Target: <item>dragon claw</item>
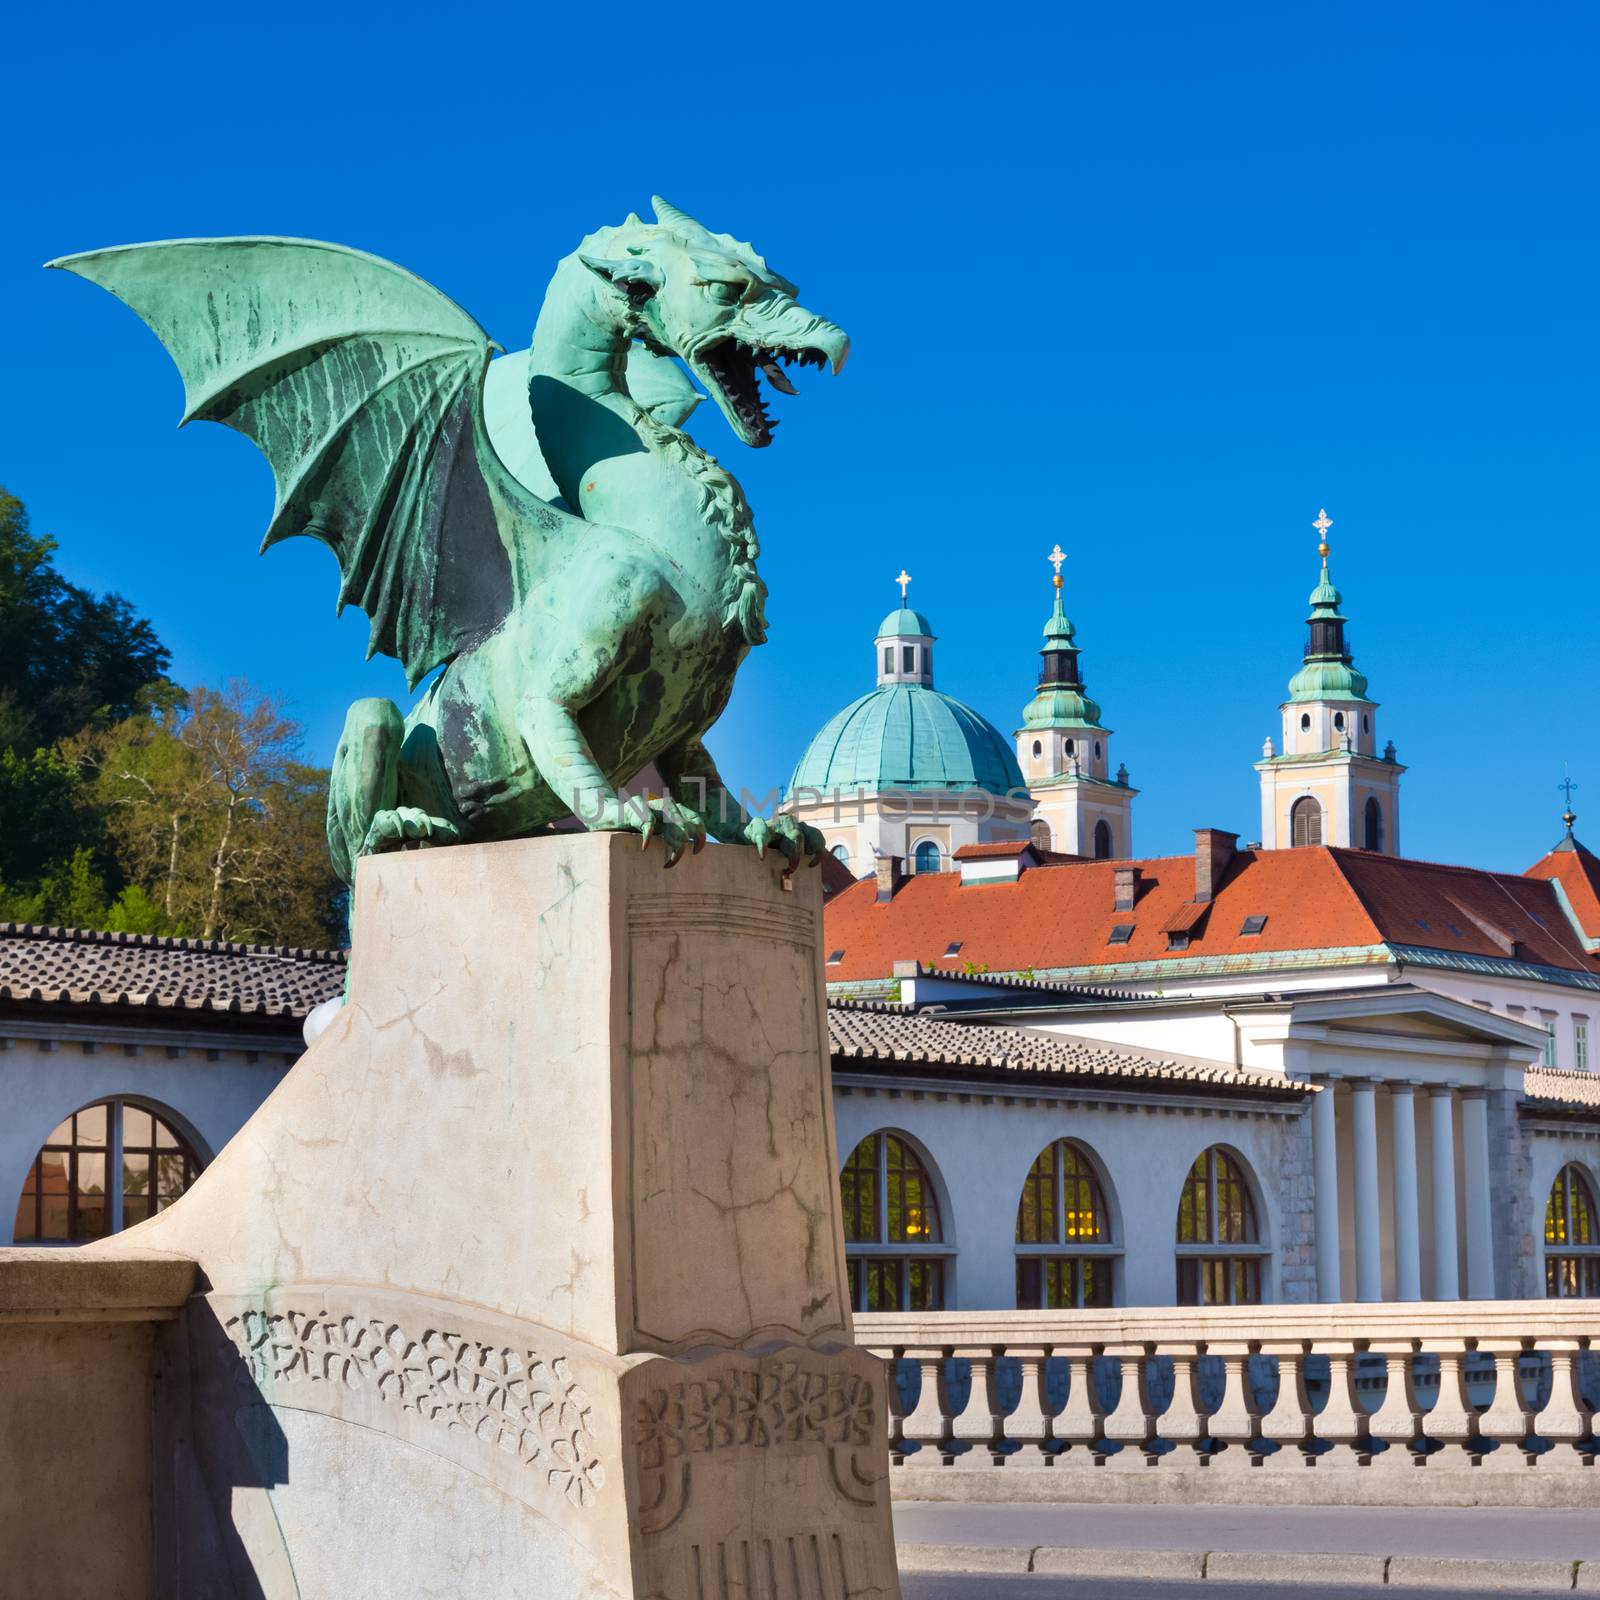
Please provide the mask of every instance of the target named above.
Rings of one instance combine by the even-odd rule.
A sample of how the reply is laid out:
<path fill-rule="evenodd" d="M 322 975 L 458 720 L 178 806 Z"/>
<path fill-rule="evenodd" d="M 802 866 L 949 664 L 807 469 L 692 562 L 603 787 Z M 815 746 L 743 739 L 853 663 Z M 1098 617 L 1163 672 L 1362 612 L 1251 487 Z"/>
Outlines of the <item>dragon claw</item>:
<path fill-rule="evenodd" d="M 455 824 L 414 807 L 402 806 L 377 812 L 369 825 L 361 851 L 365 856 L 403 848 L 459 843 L 460 833 Z"/>

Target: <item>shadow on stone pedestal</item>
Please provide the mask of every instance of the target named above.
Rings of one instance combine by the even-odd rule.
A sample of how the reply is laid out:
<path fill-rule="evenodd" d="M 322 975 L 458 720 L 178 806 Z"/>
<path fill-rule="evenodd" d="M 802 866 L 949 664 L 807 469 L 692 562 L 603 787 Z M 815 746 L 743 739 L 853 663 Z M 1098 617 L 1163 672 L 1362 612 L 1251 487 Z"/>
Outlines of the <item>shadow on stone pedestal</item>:
<path fill-rule="evenodd" d="M 349 1004 L 179 1204 L 95 1253 L 169 1251 L 198 1261 L 202 1288 L 158 1341 L 156 1593 L 190 1597 L 662 1596 L 672 1600 L 829 1600 L 898 1594 L 888 1496 L 883 1368 L 850 1342 L 825 1041 L 818 879 L 739 849 L 714 847 L 664 872 L 659 851 L 625 836 L 578 835 L 374 858 L 361 863 Z"/>

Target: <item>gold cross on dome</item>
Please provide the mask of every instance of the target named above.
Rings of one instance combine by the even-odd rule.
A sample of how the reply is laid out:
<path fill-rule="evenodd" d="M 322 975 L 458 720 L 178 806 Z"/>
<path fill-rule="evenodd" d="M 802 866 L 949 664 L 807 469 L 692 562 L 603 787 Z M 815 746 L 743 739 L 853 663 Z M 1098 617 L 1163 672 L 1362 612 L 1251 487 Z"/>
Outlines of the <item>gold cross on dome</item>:
<path fill-rule="evenodd" d="M 907 588 L 912 579 L 910 574 L 902 566 L 902 570 L 895 580 L 901 587 L 902 605 L 904 605 L 907 597 Z"/>

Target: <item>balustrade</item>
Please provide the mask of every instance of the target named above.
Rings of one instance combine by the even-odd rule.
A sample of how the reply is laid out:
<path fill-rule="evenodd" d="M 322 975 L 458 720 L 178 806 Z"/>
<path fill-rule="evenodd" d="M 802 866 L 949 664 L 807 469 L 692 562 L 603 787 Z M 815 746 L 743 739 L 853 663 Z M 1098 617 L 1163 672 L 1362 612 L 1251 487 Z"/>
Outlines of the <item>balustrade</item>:
<path fill-rule="evenodd" d="M 1204 1466 L 1210 1476 L 1263 1468 L 1268 1476 L 1374 1468 L 1403 1496 L 1399 1474 L 1469 1468 L 1485 1483 L 1507 1472 L 1582 1472 L 1600 1500 L 1600 1451 L 1594 1417 L 1600 1398 L 1600 1303 L 1479 1302 L 871 1315 L 856 1318 L 859 1342 L 897 1364 L 902 1382 L 888 1421 L 892 1459 L 898 1465 L 992 1471 L 1050 1467 L 1056 1474 L 1096 1468 L 1157 1475 Z M 1056 1493 L 1072 1498 L 1065 1478 Z"/>

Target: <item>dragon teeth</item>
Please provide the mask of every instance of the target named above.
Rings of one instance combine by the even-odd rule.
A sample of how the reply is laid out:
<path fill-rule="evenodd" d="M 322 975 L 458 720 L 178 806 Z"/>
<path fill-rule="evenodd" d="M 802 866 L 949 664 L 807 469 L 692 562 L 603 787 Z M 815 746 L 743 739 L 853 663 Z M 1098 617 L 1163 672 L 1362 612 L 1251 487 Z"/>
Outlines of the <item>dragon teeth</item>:
<path fill-rule="evenodd" d="M 761 370 L 773 388 L 787 395 L 798 395 L 798 391 L 781 368 L 774 362 L 769 361 L 762 365 Z"/>

